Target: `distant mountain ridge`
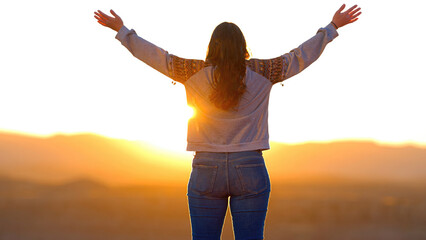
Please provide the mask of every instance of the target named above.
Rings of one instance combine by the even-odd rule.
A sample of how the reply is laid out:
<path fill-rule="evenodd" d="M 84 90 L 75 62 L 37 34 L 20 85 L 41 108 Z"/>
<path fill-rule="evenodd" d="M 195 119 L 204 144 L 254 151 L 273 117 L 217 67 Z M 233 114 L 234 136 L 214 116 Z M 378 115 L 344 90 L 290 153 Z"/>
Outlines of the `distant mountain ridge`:
<path fill-rule="evenodd" d="M 74 179 L 89 178 L 103 183 L 115 185 L 132 184 L 185 184 L 188 180 L 191 169 L 191 154 L 182 155 L 160 150 L 139 142 L 107 138 L 100 136 L 88 134 L 64 136 L 60 135 L 47 138 L 42 138 L 6 133 L 0 133 L 0 175 L 43 182 L 66 182 Z M 369 142 L 344 141 L 327 143 L 309 143 L 294 145 L 271 143 L 271 150 L 265 151 L 264 155 L 272 181 L 327 179 L 334 182 L 340 179 L 375 180 L 406 181 L 419 181 L 426 182 L 426 149 L 412 146 L 384 146 Z"/>
<path fill-rule="evenodd" d="M 379 145 L 373 142 L 351 141 L 341 141 L 343 142 L 321 143 L 309 143 L 297 145 L 274 144 L 275 150 L 270 152 L 270 157 L 274 159 L 279 156 L 286 161 L 279 162 L 273 161 L 272 165 L 277 165 L 276 169 L 285 169 L 285 172 L 289 174 L 301 171 L 305 176 L 326 175 L 354 179 L 404 181 L 426 181 L 426 149 L 412 146 L 391 146 Z"/>

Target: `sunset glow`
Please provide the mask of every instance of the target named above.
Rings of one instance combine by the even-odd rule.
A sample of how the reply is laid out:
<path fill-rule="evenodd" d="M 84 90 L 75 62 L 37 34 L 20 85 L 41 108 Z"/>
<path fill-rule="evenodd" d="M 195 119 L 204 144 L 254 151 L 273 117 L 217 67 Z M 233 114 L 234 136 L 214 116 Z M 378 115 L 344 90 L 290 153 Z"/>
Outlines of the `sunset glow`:
<path fill-rule="evenodd" d="M 245 235 L 258 239 L 354 239 L 371 240 L 394 239 L 426 239 L 426 116 L 425 111 L 426 95 L 424 9 L 421 1 L 321 0 L 290 1 L 276 0 L 218 0 L 206 2 L 195 0 L 130 1 L 94 0 L 88 1 L 22 0 L 1 2 L 0 87 L 0 239 L 112 239 L 185 240 L 207 236 L 214 237 L 213 230 L 221 227 L 201 224 L 205 219 L 218 224 L 224 219 L 221 239 L 245 239 Z M 181 61 L 180 58 L 204 60 L 213 29 L 223 22 L 234 22 L 243 32 L 251 58 L 271 59 L 290 52 L 330 23 L 336 11 L 344 3 L 347 7 L 357 5 L 363 10 L 358 21 L 338 29 L 339 36 L 327 45 L 319 59 L 299 74 L 273 86 L 270 95 L 253 96 L 263 109 L 268 99 L 268 112 L 236 114 L 245 122 L 255 120 L 257 125 L 244 125 L 236 135 L 227 138 L 231 144 L 226 149 L 215 144 L 236 132 L 232 127 L 237 122 L 214 119 L 229 116 L 221 111 L 213 111 L 198 97 L 206 83 L 187 82 L 188 96 L 184 84 L 176 82 L 137 59 L 116 38 L 116 32 L 122 25 L 118 17 L 114 21 L 97 10 L 108 13 L 112 10 L 119 15 L 128 29 L 132 29 L 141 37 L 179 58 L 164 62 L 162 72 L 180 81 L 203 66 L 200 61 Z M 268 119 L 269 150 L 238 154 L 199 154 L 195 151 L 187 151 L 188 122 L 191 142 L 189 149 L 225 151 L 236 149 L 266 148 L 265 115 Z M 343 12 L 341 23 L 338 12 L 334 21 L 340 25 L 354 19 Z M 247 233 L 247 225 L 252 230 L 264 226 L 264 237 Z M 268 75 L 256 59 L 258 73 L 276 77 L 275 67 Z M 256 88 L 260 90 L 265 79 L 257 76 Z M 213 216 L 226 209 L 226 218 Z M 166 65 L 173 68 L 173 75 L 167 73 Z M 255 91 L 248 87 L 250 100 Z M 209 231 L 205 235 L 197 225 Z M 247 145 L 247 139 L 257 139 Z M 97 21 L 113 28 L 103 27 Z M 266 222 L 262 225 L 267 208 Z M 299 66 L 294 60 L 291 66 Z"/>

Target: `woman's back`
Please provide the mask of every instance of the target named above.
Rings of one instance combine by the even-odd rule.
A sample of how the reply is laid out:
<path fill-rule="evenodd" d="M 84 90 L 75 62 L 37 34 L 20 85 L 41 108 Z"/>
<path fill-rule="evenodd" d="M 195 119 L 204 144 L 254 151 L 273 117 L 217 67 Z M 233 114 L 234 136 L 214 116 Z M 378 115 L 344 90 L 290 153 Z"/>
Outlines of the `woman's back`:
<path fill-rule="evenodd" d="M 211 92 L 214 88 L 214 72 L 212 64 L 206 61 L 181 58 L 171 54 L 138 36 L 134 30 L 129 30 L 124 26 L 118 31 L 116 38 L 136 57 L 155 69 L 176 81 L 184 84 L 186 91 L 188 104 L 195 109 L 195 116 L 188 121 L 188 139 L 187 151 L 234 152 L 259 149 L 264 150 L 269 148 L 268 121 L 268 105 L 269 95 L 272 85 L 285 80 L 301 72 L 319 57 L 328 43 L 338 36 L 337 30 L 330 24 L 320 29 L 313 37 L 288 53 L 272 59 L 251 59 L 245 61 L 246 76 L 243 80 L 246 84 L 246 89 L 235 109 L 224 110 L 215 106 L 210 97 Z"/>
<path fill-rule="evenodd" d="M 268 109 L 269 95 L 272 85 L 270 81 L 247 67 L 245 77 L 246 90 L 240 99 L 239 103 L 235 109 L 227 110 L 222 109 L 213 104 L 209 98 L 212 91 L 213 73 L 212 75 L 213 67 L 209 66 L 202 69 L 184 83 L 185 86 L 188 105 L 194 108 L 195 112 L 194 116 L 188 121 L 188 143 L 187 150 L 192 151 L 229 152 L 234 152 L 258 149 L 269 149 L 268 136 Z"/>
<path fill-rule="evenodd" d="M 245 61 L 245 75 L 244 80 L 245 90 L 235 108 L 225 110 L 217 106 L 210 97 L 214 90 L 215 82 L 215 66 L 201 60 L 185 59 L 169 54 L 168 67 L 168 73 L 171 78 L 184 84 L 186 91 L 188 105 L 194 108 L 196 114 L 188 122 L 187 151 L 234 152 L 252 150 L 264 150 L 269 149 L 268 114 L 269 95 L 272 87 L 275 83 L 281 82 L 301 72 L 319 57 L 327 44 L 338 36 L 336 29 L 330 24 L 328 26 L 319 30 L 316 35 L 288 53 L 272 59 L 251 59 Z"/>

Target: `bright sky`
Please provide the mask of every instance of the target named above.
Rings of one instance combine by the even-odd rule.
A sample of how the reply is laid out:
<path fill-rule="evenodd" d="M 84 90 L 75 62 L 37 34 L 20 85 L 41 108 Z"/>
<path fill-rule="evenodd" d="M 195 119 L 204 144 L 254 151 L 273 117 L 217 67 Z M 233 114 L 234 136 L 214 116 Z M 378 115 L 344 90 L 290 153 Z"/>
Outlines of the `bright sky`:
<path fill-rule="evenodd" d="M 134 29 L 141 36 L 173 54 L 186 58 L 204 59 L 209 39 L 215 26 L 224 21 L 235 22 L 242 30 L 254 58 L 272 58 L 286 53 L 314 35 L 318 28 L 328 25 L 334 13 L 344 2 L 335 0 L 283 1 L 198 1 L 131 1 L 127 0 L 117 1 L 100 0 L 86 1 L 21 0 L 17 1 L 4 1 L 0 3 L 2 25 L 0 51 L 0 131 L 41 135 L 90 132 L 111 137 L 146 141 L 172 149 L 184 150 L 186 142 L 186 126 L 190 111 L 186 105 L 185 92 L 183 85 L 173 85 L 169 79 L 133 57 L 115 38 L 115 32 L 98 24 L 92 15 L 97 8 L 107 13 L 112 7 L 122 18 L 126 26 Z M 270 140 L 288 143 L 350 139 L 365 139 L 388 143 L 406 143 L 426 145 L 425 82 L 424 59 L 426 53 L 422 1 L 345 1 L 348 7 L 357 4 L 362 7 L 362 14 L 358 22 L 340 29 L 338 38 L 328 45 L 320 59 L 300 74 L 273 88 L 270 101 Z"/>

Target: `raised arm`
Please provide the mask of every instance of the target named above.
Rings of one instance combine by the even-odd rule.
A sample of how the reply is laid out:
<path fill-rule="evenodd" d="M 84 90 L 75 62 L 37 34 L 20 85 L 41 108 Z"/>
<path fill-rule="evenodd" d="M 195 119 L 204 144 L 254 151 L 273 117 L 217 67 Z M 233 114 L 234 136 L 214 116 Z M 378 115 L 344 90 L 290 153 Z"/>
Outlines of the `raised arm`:
<path fill-rule="evenodd" d="M 273 59 L 268 59 L 264 60 L 260 59 L 252 59 L 248 62 L 251 69 L 266 77 L 274 84 L 285 80 L 301 72 L 319 58 L 328 43 L 338 36 L 336 29 L 356 21 L 361 12 L 359 12 L 360 8 L 355 9 L 356 5 L 350 8 L 345 12 L 341 12 L 345 7 L 344 3 L 335 14 L 331 23 L 324 28 L 319 29 L 315 36 L 314 36 L 299 46 L 288 53 Z"/>
<path fill-rule="evenodd" d="M 122 19 L 112 10 L 110 11 L 113 16 L 109 16 L 101 11 L 95 12 L 95 17 L 101 25 L 108 27 L 117 32 L 116 39 L 117 39 L 137 58 L 158 71 L 178 82 L 184 83 L 187 79 L 200 70 L 204 65 L 204 61 L 198 60 L 180 58 L 171 54 L 159 47 L 138 36 L 134 30 L 130 30 L 124 26 Z"/>

